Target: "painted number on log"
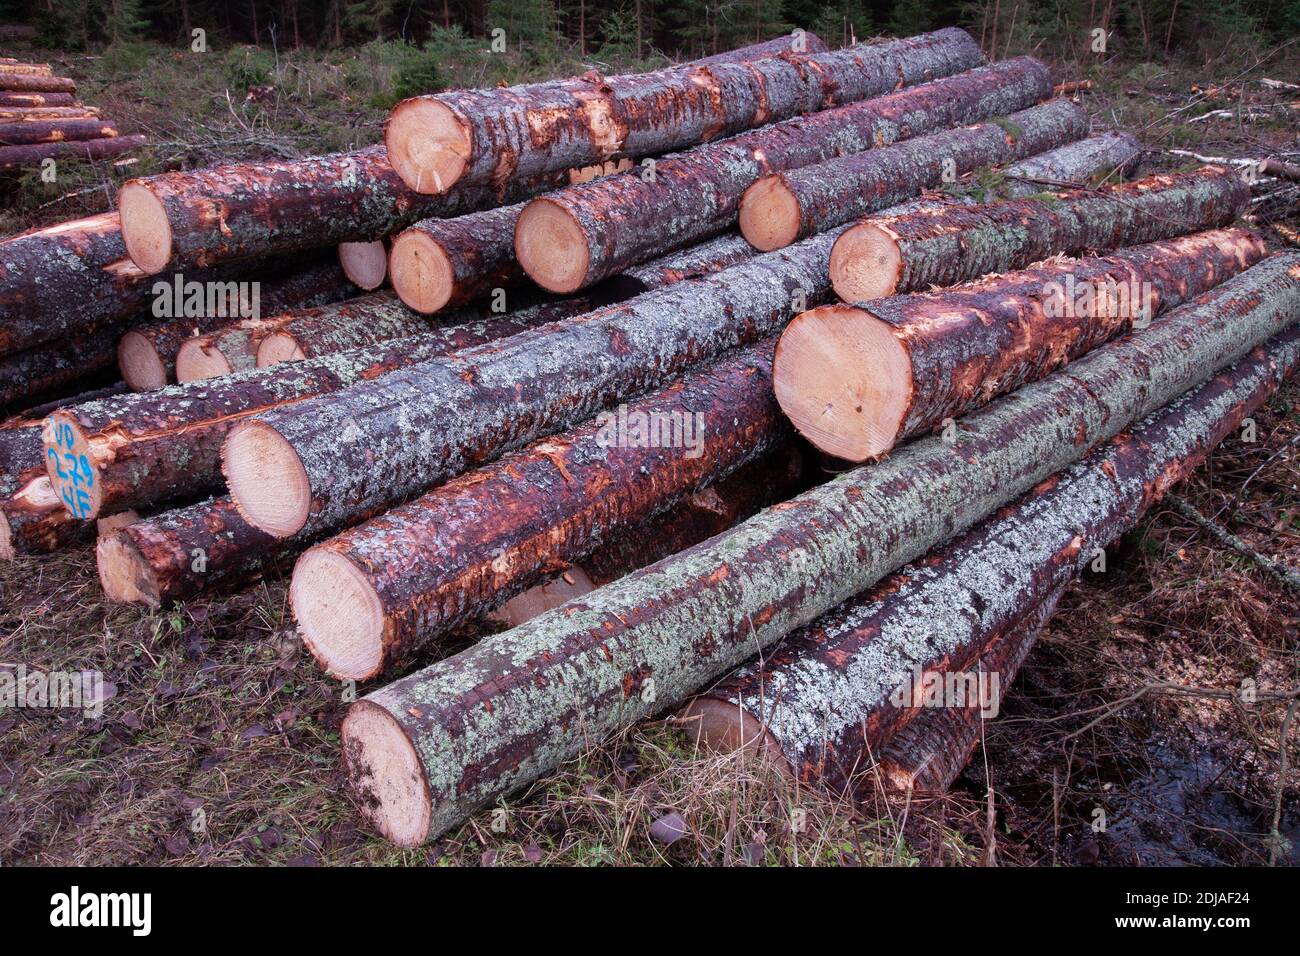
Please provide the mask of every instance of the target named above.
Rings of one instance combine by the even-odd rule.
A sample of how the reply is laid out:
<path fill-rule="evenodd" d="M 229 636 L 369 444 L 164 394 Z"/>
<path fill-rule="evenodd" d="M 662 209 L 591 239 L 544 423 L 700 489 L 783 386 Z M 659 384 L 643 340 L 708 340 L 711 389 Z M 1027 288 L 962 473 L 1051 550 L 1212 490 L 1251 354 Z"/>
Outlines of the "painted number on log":
<path fill-rule="evenodd" d="M 78 519 L 89 518 L 91 509 L 90 491 L 94 484 L 94 473 L 86 455 L 74 450 L 74 432 L 68 423 L 56 423 L 56 447 L 47 449 L 47 454 L 50 458 L 58 480 L 60 497 L 71 514 Z"/>

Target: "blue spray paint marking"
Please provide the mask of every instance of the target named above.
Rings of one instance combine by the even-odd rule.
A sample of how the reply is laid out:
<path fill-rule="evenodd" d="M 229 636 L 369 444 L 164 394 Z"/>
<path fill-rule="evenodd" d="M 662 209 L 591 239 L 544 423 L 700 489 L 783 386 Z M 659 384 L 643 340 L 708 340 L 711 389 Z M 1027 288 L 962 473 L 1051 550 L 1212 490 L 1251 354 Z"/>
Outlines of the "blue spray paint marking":
<path fill-rule="evenodd" d="M 56 423 L 55 438 L 59 450 L 52 448 L 47 450 L 47 455 L 51 457 L 54 469 L 59 481 L 59 496 L 74 517 L 81 519 L 89 518 L 90 504 L 89 490 L 94 485 L 94 474 L 86 455 L 74 453 L 74 432 L 68 423 Z M 68 465 L 68 470 L 64 471 L 64 464 Z"/>

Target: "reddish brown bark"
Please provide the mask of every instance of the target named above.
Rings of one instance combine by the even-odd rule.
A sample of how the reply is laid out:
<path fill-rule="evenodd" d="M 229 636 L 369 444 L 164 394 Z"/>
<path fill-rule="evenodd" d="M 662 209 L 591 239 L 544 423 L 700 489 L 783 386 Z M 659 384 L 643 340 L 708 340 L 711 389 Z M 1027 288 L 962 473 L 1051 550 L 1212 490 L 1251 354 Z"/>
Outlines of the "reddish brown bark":
<path fill-rule="evenodd" d="M 9 171 L 21 168 L 39 166 L 44 159 L 97 161 L 119 155 L 144 146 L 147 137 L 141 135 L 127 135 L 115 137 L 71 142 L 54 142 L 30 145 L 0 146 L 0 171 Z"/>
<path fill-rule="evenodd" d="M 0 424 L 0 560 L 9 560 L 21 554 L 47 552 L 89 536 L 88 529 L 68 515 L 53 490 L 45 473 L 44 454 L 39 423 L 33 420 L 13 419 Z"/>
<path fill-rule="evenodd" d="M 116 321 L 80 335 L 65 344 L 41 345 L 0 358 L 0 408 L 30 403 L 111 367 L 114 359 L 114 348 L 124 326 Z"/>
<path fill-rule="evenodd" d="M 72 94 L 55 92 L 35 93 L 25 93 L 5 91 L 0 91 L 0 106 L 13 107 L 68 107 L 73 106 L 75 102 Z"/>
<path fill-rule="evenodd" d="M 0 122 L 0 146 L 14 146 L 66 141 L 78 141 L 118 137 L 118 132 L 114 124 L 96 118 L 70 118 L 30 119 L 19 122 Z"/>
<path fill-rule="evenodd" d="M 19 93 L 61 93 L 74 94 L 76 90 L 75 82 L 68 78 L 31 74 L 2 74 L 0 78 L 0 87 L 8 92 Z"/>
<path fill-rule="evenodd" d="M 465 304 L 497 288 L 507 288 L 523 283 L 525 276 L 514 255 L 515 226 L 524 205 L 517 204 L 449 219 L 431 218 L 412 225 L 393 240 L 389 261 L 389 273 L 394 289 L 410 308 L 425 314 Z"/>

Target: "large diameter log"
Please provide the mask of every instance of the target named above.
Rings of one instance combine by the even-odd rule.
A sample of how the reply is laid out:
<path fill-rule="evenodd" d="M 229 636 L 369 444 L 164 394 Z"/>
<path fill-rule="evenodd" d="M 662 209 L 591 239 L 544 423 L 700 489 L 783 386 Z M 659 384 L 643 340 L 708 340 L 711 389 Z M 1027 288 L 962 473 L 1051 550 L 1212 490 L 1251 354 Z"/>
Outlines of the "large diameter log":
<path fill-rule="evenodd" d="M 88 140 L 117 137 L 118 132 L 114 124 L 95 118 L 55 118 L 51 119 L 33 119 L 20 122 L 0 122 L 0 145 L 7 146 L 37 144 L 53 142 Z"/>
<path fill-rule="evenodd" d="M 1025 157 L 1077 139 L 1087 133 L 1087 117 L 1078 107 L 1065 100 L 1057 100 L 989 122 L 919 137 L 884 148 L 762 177 L 745 191 L 740 207 L 741 232 L 757 249 L 772 250 L 866 214 L 898 203 L 925 188 L 941 184 L 945 175 L 959 174 Z"/>
<path fill-rule="evenodd" d="M 904 214 L 865 218 L 841 235 L 831 256 L 832 282 L 839 297 L 858 304 L 897 293 L 951 285 L 987 274 L 1019 269 L 1056 254 L 1073 254 L 1153 241 L 1231 223 L 1249 200 L 1249 187 L 1236 172 L 1215 166 L 1192 173 L 1152 176 L 1137 182 L 1089 190 L 1066 191 L 1047 198 L 1019 199 L 980 205 L 946 204 Z"/>
<path fill-rule="evenodd" d="M 126 331 L 119 342 L 117 354 L 119 367 L 126 382 L 137 392 L 161 388 L 176 380 L 176 357 L 182 345 L 189 339 L 212 333 L 230 322 L 229 316 L 208 315 L 162 320 Z M 291 310 L 312 308 L 355 295 L 357 291 L 335 261 L 324 261 L 258 282 L 258 313 L 266 315 L 275 315 Z"/>
<path fill-rule="evenodd" d="M 394 238 L 389 255 L 389 274 L 395 291 L 410 308 L 426 314 L 469 302 L 495 288 L 518 285 L 526 277 L 514 257 L 515 226 L 524 205 L 518 204 L 448 219 L 427 219 L 413 225 Z"/>
<path fill-rule="evenodd" d="M 412 189 L 424 193 L 443 193 L 457 184 L 492 185 L 598 163 L 617 156 L 658 155 L 768 123 L 887 92 L 894 88 L 975 67 L 983 60 L 977 45 L 965 31 L 949 29 L 908 39 L 836 51 L 697 66 L 689 63 L 652 73 L 607 77 L 594 72 L 570 79 L 500 89 L 455 91 L 405 100 L 395 108 L 385 127 L 385 144 L 393 166 Z"/>
<path fill-rule="evenodd" d="M 861 306 L 827 305 L 796 316 L 782 335 L 773 377 L 777 398 L 795 428 L 824 453 L 855 463 L 881 456 L 907 438 L 925 432 L 1033 379 L 1041 378 L 1107 340 L 1204 291 L 1260 260 L 1267 253 L 1261 238 L 1245 230 L 1227 228 L 1115 251 L 1108 256 L 1052 262 L 1037 268 L 987 278 L 945 290 L 879 299 Z"/>
<path fill-rule="evenodd" d="M 612 403 L 670 383 L 691 365 L 771 334 L 787 321 L 793 304 L 818 301 L 830 289 L 826 271 L 832 234 L 775 255 L 758 257 L 696 280 L 647 293 L 630 301 L 438 360 L 412 366 L 326 399 L 270 411 L 233 429 L 223 451 L 223 471 L 238 508 L 253 524 L 277 536 L 341 528 L 375 514 L 441 481 L 551 432 L 577 424 Z"/>
<path fill-rule="evenodd" d="M 827 52 L 828 48 L 824 41 L 816 34 L 806 30 L 797 30 L 792 33 L 691 61 L 691 65 L 695 67 L 717 65 L 727 63 L 741 63 L 789 54 L 803 55 Z"/>
<path fill-rule="evenodd" d="M 50 92 L 40 93 L 23 93 L 0 90 L 0 107 L 71 107 L 75 105 L 74 97 L 69 93 Z"/>
<path fill-rule="evenodd" d="M 433 216 L 454 216 L 496 205 L 504 199 L 518 200 L 560 184 L 559 176 L 515 183 L 503 195 L 485 188 L 462 189 L 441 197 L 423 197 L 409 190 L 392 170 L 382 146 L 292 161 L 235 164 L 129 180 L 118 193 L 126 246 L 133 261 L 147 273 L 338 245 L 342 242 L 376 240 L 413 222 Z"/>
<path fill-rule="evenodd" d="M 553 192 L 526 207 L 516 231 L 516 255 L 529 277 L 553 292 L 569 292 L 618 273 L 653 256 L 712 236 L 735 225 L 742 194 L 757 178 L 772 171 L 795 168 L 963 123 L 1027 107 L 1047 95 L 1051 81 L 1047 68 L 1031 58 L 1021 58 L 905 89 L 871 100 L 791 120 L 656 160 L 652 172 L 640 170 Z"/>
<path fill-rule="evenodd" d="M 76 86 L 74 81 L 68 78 L 58 77 L 36 74 L 6 74 L 0 77 L 0 87 L 9 92 L 22 93 L 63 93 L 72 94 L 76 92 Z"/>
<path fill-rule="evenodd" d="M 46 159 L 60 159 L 95 161 L 116 156 L 143 146 L 146 141 L 145 135 L 127 135 L 99 139 L 53 142 L 28 145 L 0 146 L 0 171 L 8 171 L 22 168 L 39 166 Z"/>
<path fill-rule="evenodd" d="M 574 431 L 546 438 L 308 550 L 295 567 L 290 598 L 304 641 L 327 672 L 341 679 L 366 679 L 406 662 L 433 638 L 531 586 L 546 575 L 587 555 L 606 537 L 626 531 L 790 437 L 771 393 L 770 362 L 776 338 L 770 338 L 643 400 L 623 406 Z"/>
<path fill-rule="evenodd" d="M 1012 634 L 1028 609 L 1056 592 L 1115 538 L 1134 526 L 1146 509 L 1196 466 L 1300 365 L 1300 331 L 1293 328 L 1252 351 L 1230 368 L 1158 410 L 1131 431 L 1121 433 L 1076 464 L 1046 480 L 950 544 L 791 635 L 758 663 L 751 662 L 705 695 L 692 709 L 706 717 L 701 730 L 716 743 L 745 736 L 745 744 L 776 755 L 804 782 L 820 781 L 839 790 L 889 737 L 922 720 L 929 675 L 969 672 L 984 649 Z M 1217 307 L 1231 316 L 1255 297 L 1278 287 L 1248 273 L 1183 311 Z M 1297 296 L 1285 289 L 1292 310 Z M 1277 273 L 1267 262 L 1256 269 Z"/>
<path fill-rule="evenodd" d="M 1111 437 L 1238 359 L 1300 317 L 1300 254 L 1284 254 L 1264 262 L 1138 334 L 1109 345 L 1072 364 L 1070 373 L 1034 383 L 969 417 L 955 444 L 936 436 L 915 441 L 880 465 L 853 469 L 716 537 L 388 685 L 353 705 L 343 723 L 343 754 L 361 805 L 383 835 L 402 846 L 418 845 L 577 754 L 585 745 L 672 706 L 752 656 L 974 524 Z M 819 738 L 819 726 L 806 725 L 805 736 Z"/>

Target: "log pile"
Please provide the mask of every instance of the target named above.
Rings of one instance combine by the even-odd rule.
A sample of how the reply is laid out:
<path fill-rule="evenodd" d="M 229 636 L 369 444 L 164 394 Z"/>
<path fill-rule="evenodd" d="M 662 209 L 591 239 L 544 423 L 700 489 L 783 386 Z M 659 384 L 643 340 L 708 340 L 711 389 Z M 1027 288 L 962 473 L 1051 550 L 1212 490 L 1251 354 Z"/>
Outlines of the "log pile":
<path fill-rule="evenodd" d="M 75 99 L 76 86 L 73 80 L 55 75 L 50 64 L 14 62 L 0 63 L 0 174 L 38 166 L 45 160 L 62 158 L 96 160 L 117 156 L 137 148 L 146 141 L 143 135 L 122 135 L 115 122 L 101 117 L 97 109 L 79 104 Z"/>
<path fill-rule="evenodd" d="M 1238 222 L 1250 187 L 1223 167 L 1127 181 L 1141 148 L 1122 130 L 1089 135 L 1087 114 L 1054 94 L 1049 70 L 1031 57 L 984 65 L 969 35 L 946 31 L 832 52 L 799 34 L 654 73 L 415 97 L 393 110 L 383 145 L 320 157 L 169 173 L 124 184 L 117 211 L 0 242 L 0 393 L 30 406 L 67 369 L 119 365 L 128 386 L 24 411 L 0 425 L 0 557 L 39 553 L 97 537 L 99 583 L 109 600 L 160 606 L 290 568 L 289 600 L 301 635 L 323 670 L 342 680 L 376 681 L 343 721 L 343 756 L 363 810 L 382 834 L 405 847 L 429 840 L 607 735 L 654 714 L 675 713 L 700 743 L 761 752 L 795 780 L 845 790 L 868 766 L 900 789 L 948 787 L 1072 577 L 1300 366 L 1300 254 L 1274 254 Z M 905 698 L 918 670 L 997 675 L 1001 685 L 934 711 Z M 157 313 L 159 296 L 180 300 L 187 280 L 233 284 L 234 309 Z M 85 122 L 65 104 L 0 107 L 44 110 L 40 123 Z M 452 656 L 438 649 L 451 632 L 482 638 Z M 816 476 L 803 462 L 820 453 L 838 474 Z"/>

